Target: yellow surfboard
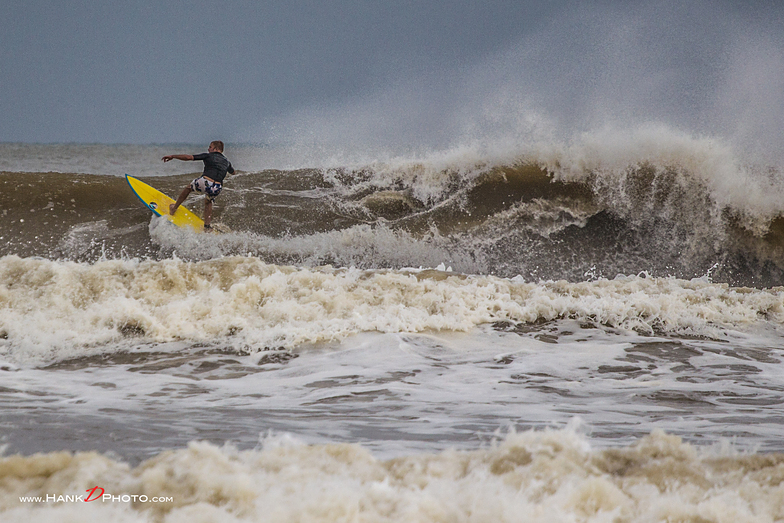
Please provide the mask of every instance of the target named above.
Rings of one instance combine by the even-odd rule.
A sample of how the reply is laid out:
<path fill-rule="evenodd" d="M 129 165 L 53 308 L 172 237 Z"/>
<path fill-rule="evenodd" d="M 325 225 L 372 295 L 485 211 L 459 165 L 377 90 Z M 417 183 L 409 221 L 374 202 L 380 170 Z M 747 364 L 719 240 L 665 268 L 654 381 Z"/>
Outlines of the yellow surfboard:
<path fill-rule="evenodd" d="M 138 198 L 157 216 L 165 216 L 174 224 L 181 227 L 190 227 L 199 233 L 204 231 L 204 221 L 182 205 L 177 209 L 174 215 L 169 215 L 169 205 L 175 203 L 173 199 L 147 184 L 134 177 L 126 174 L 126 179 L 129 185 Z"/>

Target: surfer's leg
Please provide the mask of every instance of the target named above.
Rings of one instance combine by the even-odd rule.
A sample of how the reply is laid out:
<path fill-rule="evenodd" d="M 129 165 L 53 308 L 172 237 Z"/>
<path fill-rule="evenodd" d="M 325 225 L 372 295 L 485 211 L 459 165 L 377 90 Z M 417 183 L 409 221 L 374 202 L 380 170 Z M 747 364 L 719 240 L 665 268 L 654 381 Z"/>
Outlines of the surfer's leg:
<path fill-rule="evenodd" d="M 170 205 L 169 212 L 170 215 L 174 215 L 177 209 L 185 200 L 192 191 L 191 186 L 186 186 L 183 190 L 175 203 Z"/>
<path fill-rule="evenodd" d="M 204 222 L 205 230 L 210 228 L 213 206 L 214 200 L 220 193 L 222 188 L 222 184 L 210 180 L 206 180 L 204 190 L 206 197 L 205 201 Z"/>
<path fill-rule="evenodd" d="M 209 228 L 210 226 L 212 214 L 213 206 L 213 201 L 209 198 L 205 199 L 204 218 L 204 224 L 205 228 Z"/>

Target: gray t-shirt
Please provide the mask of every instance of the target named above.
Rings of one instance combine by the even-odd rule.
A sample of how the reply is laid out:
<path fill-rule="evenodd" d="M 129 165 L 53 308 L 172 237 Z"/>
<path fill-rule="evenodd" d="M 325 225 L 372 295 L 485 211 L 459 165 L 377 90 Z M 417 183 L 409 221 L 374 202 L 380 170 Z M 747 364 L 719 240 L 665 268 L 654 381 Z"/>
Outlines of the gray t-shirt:
<path fill-rule="evenodd" d="M 210 153 L 201 153 L 193 156 L 194 160 L 200 160 L 204 162 L 204 166 L 203 175 L 219 183 L 222 183 L 227 173 L 234 174 L 235 171 L 228 159 L 221 152 L 212 152 Z"/>

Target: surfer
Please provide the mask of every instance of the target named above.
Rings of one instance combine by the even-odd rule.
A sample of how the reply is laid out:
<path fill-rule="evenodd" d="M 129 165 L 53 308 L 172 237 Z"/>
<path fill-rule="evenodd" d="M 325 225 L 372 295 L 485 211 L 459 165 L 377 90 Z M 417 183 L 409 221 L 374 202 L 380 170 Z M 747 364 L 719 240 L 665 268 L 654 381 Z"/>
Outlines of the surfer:
<path fill-rule="evenodd" d="M 204 226 L 207 230 L 211 229 L 211 221 L 214 199 L 221 193 L 223 181 L 227 174 L 234 174 L 235 170 L 228 159 L 223 155 L 224 145 L 222 141 L 213 141 L 209 144 L 208 152 L 194 155 L 184 154 L 167 155 L 162 158 L 164 163 L 174 159 L 185 161 L 200 160 L 204 162 L 204 168 L 202 176 L 195 179 L 183 189 L 176 202 L 170 205 L 169 211 L 170 215 L 174 215 L 176 211 L 192 191 L 205 194 Z"/>

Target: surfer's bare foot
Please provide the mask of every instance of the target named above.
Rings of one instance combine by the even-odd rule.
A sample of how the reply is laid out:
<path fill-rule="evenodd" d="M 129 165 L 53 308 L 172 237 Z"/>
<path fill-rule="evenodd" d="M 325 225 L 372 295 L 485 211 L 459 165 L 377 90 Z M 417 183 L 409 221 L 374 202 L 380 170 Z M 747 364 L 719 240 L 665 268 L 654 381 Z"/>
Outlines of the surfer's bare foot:
<path fill-rule="evenodd" d="M 176 204 L 172 203 L 174 204 L 170 204 L 169 209 L 169 213 L 170 215 L 174 215 L 176 211 L 177 207 Z"/>
<path fill-rule="evenodd" d="M 212 228 L 210 224 L 204 224 L 204 230 L 207 231 L 207 232 L 212 230 Z"/>

